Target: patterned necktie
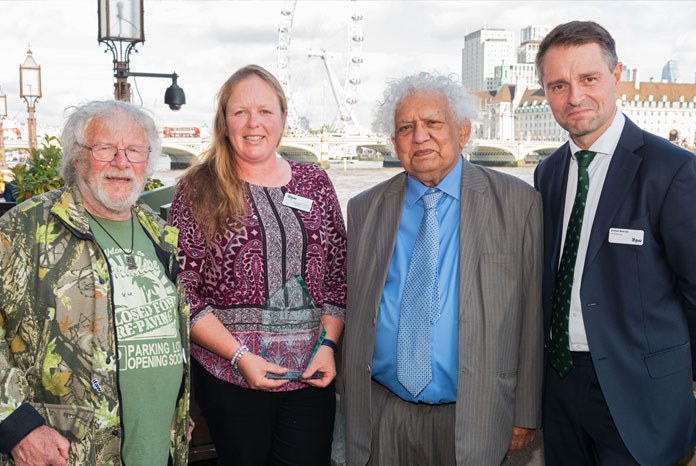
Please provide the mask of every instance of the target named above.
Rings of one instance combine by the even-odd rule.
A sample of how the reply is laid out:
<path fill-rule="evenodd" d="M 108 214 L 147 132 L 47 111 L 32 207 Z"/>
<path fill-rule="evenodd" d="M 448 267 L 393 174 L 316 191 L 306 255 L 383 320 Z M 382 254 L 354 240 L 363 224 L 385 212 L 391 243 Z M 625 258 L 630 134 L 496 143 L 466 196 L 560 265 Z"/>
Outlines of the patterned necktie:
<path fill-rule="evenodd" d="M 437 264 L 439 244 L 439 227 L 436 215 L 436 207 L 444 192 L 432 189 L 422 196 L 425 210 L 419 229 L 414 247 L 402 297 L 398 334 L 397 357 L 397 373 L 399 382 L 415 397 L 429 384 L 432 378 L 430 334 L 430 326 L 440 318 Z"/>
<path fill-rule="evenodd" d="M 589 151 L 580 151 L 575 154 L 578 166 L 578 172 L 577 191 L 568 224 L 560 265 L 557 273 L 553 301 L 551 353 L 551 365 L 556 370 L 560 377 L 564 377 L 571 369 L 573 365 L 569 345 L 569 318 L 571 295 L 573 285 L 574 273 L 587 195 L 589 188 L 589 180 L 588 167 L 597 153 Z"/>

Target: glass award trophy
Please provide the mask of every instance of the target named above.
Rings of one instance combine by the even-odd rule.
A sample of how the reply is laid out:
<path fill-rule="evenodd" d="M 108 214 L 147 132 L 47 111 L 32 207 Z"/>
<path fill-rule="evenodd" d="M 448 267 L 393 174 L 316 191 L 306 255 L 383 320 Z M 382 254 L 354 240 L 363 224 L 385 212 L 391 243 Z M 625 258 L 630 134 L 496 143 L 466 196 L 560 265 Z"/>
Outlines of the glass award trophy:
<path fill-rule="evenodd" d="M 321 309 L 316 307 L 301 276 L 297 275 L 286 282 L 267 299 L 262 310 L 262 323 L 260 327 L 262 338 L 262 356 L 269 361 L 289 369 L 286 374 L 279 374 L 267 373 L 266 378 L 299 380 L 319 347 L 326 333 L 321 323 Z M 323 378 L 323 373 L 317 372 L 311 378 Z"/>

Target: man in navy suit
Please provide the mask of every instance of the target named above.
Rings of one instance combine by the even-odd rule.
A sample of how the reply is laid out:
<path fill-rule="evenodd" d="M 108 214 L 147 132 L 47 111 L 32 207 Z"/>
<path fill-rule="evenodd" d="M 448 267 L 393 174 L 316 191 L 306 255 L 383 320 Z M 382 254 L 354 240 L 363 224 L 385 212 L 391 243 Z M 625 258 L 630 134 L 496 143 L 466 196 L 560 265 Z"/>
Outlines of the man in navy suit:
<path fill-rule="evenodd" d="M 696 157 L 661 138 L 641 130 L 616 108 L 616 91 L 622 70 L 611 34 L 594 22 L 575 21 L 555 27 L 541 43 L 536 61 L 540 79 L 556 121 L 569 132 L 570 140 L 537 167 L 534 183 L 543 196 L 545 259 L 543 294 L 546 348 L 545 386 L 543 422 L 546 464 L 567 466 L 606 465 L 673 465 L 696 445 L 696 401 L 692 392 L 692 344 L 687 321 L 696 315 Z"/>

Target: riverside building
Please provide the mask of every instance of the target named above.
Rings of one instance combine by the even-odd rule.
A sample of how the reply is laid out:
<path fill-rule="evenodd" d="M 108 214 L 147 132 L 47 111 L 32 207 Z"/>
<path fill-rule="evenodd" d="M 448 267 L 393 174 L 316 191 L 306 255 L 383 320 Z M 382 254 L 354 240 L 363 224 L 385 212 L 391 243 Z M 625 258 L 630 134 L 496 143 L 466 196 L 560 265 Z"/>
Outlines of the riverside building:
<path fill-rule="evenodd" d="M 496 91 L 474 93 L 479 103 L 479 117 L 473 126 L 473 132 L 479 139 L 552 141 L 564 141 L 568 135 L 555 121 L 542 89 L 537 87 L 529 88 L 521 81 L 518 85 L 504 84 Z M 636 80 L 620 82 L 617 93 L 617 106 L 625 115 L 645 130 L 693 150 L 696 138 L 696 84 L 683 83 L 641 82 Z M 634 72 L 636 79 L 639 73 Z"/>

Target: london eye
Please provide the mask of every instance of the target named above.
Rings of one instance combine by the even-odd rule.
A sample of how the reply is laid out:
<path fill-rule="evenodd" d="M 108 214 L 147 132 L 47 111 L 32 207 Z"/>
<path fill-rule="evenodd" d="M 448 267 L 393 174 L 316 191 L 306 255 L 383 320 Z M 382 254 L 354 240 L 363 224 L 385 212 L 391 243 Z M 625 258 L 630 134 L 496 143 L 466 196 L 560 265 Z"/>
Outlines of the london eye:
<path fill-rule="evenodd" d="M 320 45 L 303 51 L 305 58 L 315 58 L 321 60 L 336 108 L 336 114 L 329 126 L 331 132 L 346 134 L 363 134 L 364 132 L 355 115 L 354 109 L 358 99 L 358 90 L 361 82 L 360 69 L 363 62 L 362 47 L 363 43 L 362 24 L 363 17 L 357 7 L 357 2 L 351 1 L 351 10 L 346 22 L 345 32 L 346 37 L 342 45 L 343 51 L 330 50 Z M 287 3 L 280 11 L 281 21 L 278 31 L 277 60 L 277 76 L 288 97 L 288 118 L 286 127 L 291 134 L 300 135 L 306 131 L 300 120 L 294 95 L 295 80 L 299 79 L 296 70 L 303 65 L 298 62 L 297 53 L 292 53 L 293 29 L 296 25 L 297 0 Z M 342 64 L 343 77 L 335 70 Z M 317 43 L 322 38 L 316 38 Z M 337 62 L 343 59 L 343 63 Z"/>

